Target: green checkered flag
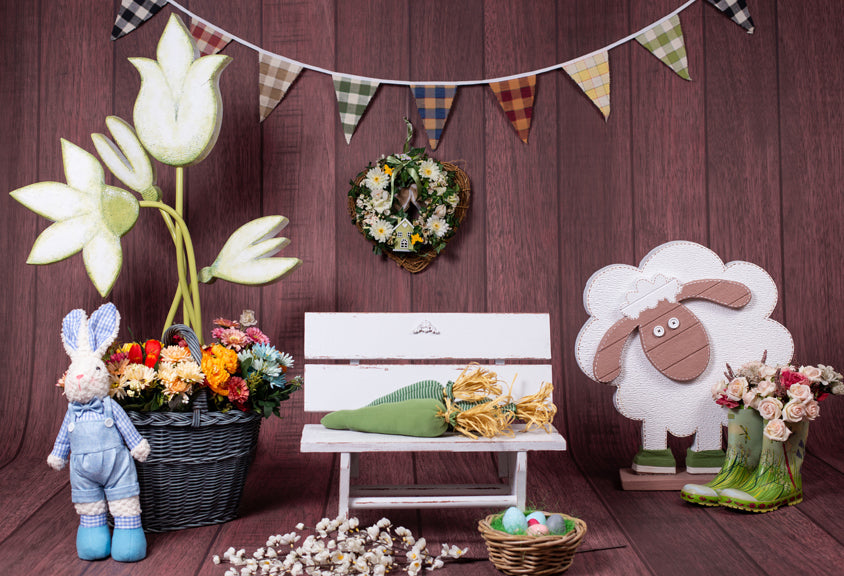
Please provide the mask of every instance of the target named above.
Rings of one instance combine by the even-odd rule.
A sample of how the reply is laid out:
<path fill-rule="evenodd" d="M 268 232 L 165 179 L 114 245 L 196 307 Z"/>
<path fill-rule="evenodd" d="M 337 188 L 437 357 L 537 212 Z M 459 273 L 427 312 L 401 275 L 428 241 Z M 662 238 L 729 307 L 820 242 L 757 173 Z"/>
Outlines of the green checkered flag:
<path fill-rule="evenodd" d="M 377 90 L 379 83 L 337 75 L 333 75 L 333 79 L 337 98 L 341 124 L 348 145 L 360 119 L 364 113 L 369 103 Z"/>
<path fill-rule="evenodd" d="M 689 75 L 687 58 L 679 16 L 675 14 L 668 19 L 657 24 L 635 38 L 637 41 L 684 79 L 691 80 Z"/>

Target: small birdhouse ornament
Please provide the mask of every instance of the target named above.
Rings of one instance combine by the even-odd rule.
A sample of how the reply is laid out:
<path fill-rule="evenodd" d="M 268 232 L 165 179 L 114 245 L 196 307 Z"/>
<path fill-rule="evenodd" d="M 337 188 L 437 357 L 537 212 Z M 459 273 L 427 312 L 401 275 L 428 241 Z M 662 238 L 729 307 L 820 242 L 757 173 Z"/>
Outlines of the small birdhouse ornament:
<path fill-rule="evenodd" d="M 412 224 L 404 217 L 397 226 L 395 230 L 396 234 L 393 246 L 393 252 L 415 252 L 414 243 L 412 237 L 414 229 Z"/>

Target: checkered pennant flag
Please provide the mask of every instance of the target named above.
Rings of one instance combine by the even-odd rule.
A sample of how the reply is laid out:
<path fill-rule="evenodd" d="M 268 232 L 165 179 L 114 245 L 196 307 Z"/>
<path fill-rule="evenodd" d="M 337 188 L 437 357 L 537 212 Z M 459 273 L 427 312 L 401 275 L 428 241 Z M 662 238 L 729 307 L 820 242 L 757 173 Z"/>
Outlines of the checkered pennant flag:
<path fill-rule="evenodd" d="M 418 110 L 427 133 L 431 150 L 436 150 L 439 141 L 450 111 L 458 86 L 418 85 L 412 85 L 411 90 L 416 100 Z"/>
<path fill-rule="evenodd" d="M 527 143 L 528 135 L 530 128 L 536 84 L 536 75 L 518 78 L 495 83 L 490 83 L 489 86 L 495 95 L 508 118 L 523 142 Z"/>
<path fill-rule="evenodd" d="M 571 64 L 566 65 L 562 68 L 580 87 L 601 112 L 606 120 L 610 113 L 610 76 L 608 58 L 608 52 L 604 51 L 594 55 L 583 58 Z"/>
<path fill-rule="evenodd" d="M 359 121 L 379 86 L 379 83 L 361 79 L 355 79 L 339 75 L 332 75 L 338 104 L 341 124 L 348 145 Z"/>
<path fill-rule="evenodd" d="M 688 71 L 688 64 L 682 31 L 679 16 L 675 14 L 668 19 L 657 24 L 635 38 L 637 41 L 684 79 L 691 80 Z"/>
<path fill-rule="evenodd" d="M 111 35 L 111 40 L 116 40 L 133 31 L 160 11 L 168 2 L 167 0 L 121 0 L 121 7 L 115 21 Z"/>
<path fill-rule="evenodd" d="M 260 121 L 263 122 L 281 101 L 289 88 L 299 75 L 303 68 L 272 55 L 259 52 L 259 103 Z"/>
<path fill-rule="evenodd" d="M 232 38 L 220 31 L 192 17 L 190 27 L 190 32 L 202 56 L 213 55 L 218 53 L 230 43 Z"/>
<path fill-rule="evenodd" d="M 751 17 L 745 0 L 707 0 L 720 11 L 728 16 L 737 24 L 746 30 L 750 35 L 755 31 L 755 26 Z"/>

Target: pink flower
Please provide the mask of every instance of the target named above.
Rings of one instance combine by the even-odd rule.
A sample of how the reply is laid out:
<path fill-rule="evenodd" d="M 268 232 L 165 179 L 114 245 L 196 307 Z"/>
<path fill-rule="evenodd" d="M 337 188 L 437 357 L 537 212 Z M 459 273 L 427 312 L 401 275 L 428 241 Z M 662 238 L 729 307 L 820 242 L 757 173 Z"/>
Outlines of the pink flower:
<path fill-rule="evenodd" d="M 235 328 L 227 328 L 218 333 L 215 337 L 227 348 L 238 351 L 253 343 L 247 334 Z"/>
<path fill-rule="evenodd" d="M 739 402 L 732 400 L 725 395 L 723 395 L 716 399 L 716 404 L 724 406 L 728 408 L 736 408 L 739 406 Z"/>
<path fill-rule="evenodd" d="M 238 322 L 222 318 L 216 318 L 213 323 L 218 326 L 226 328 L 238 328 L 239 326 Z"/>
<path fill-rule="evenodd" d="M 805 404 L 805 415 L 806 419 L 810 420 L 814 420 L 819 414 L 819 406 L 817 401 L 811 400 Z"/>
<path fill-rule="evenodd" d="M 813 399 L 813 394 L 809 385 L 797 383 L 790 386 L 787 392 L 788 396 L 800 402 L 806 402 Z"/>
<path fill-rule="evenodd" d="M 782 370 L 780 377 L 780 381 L 787 391 L 793 384 L 803 384 L 808 382 L 808 378 L 801 373 L 788 370 Z"/>
<path fill-rule="evenodd" d="M 246 381 L 239 377 L 233 376 L 228 380 L 228 399 L 237 406 L 242 409 L 249 397 L 249 390 Z"/>
<path fill-rule="evenodd" d="M 246 329 L 246 334 L 254 343 L 261 344 L 269 344 L 270 340 L 261 330 L 254 326 L 253 326 Z"/>
<path fill-rule="evenodd" d="M 128 357 L 128 354 L 124 352 L 117 352 L 112 354 L 106 362 L 109 363 L 118 364 L 124 359 Z"/>
<path fill-rule="evenodd" d="M 791 434 L 791 430 L 786 425 L 784 421 L 780 419 L 773 419 L 767 423 L 763 431 L 763 435 L 767 438 L 773 441 L 778 441 L 785 442 Z"/>

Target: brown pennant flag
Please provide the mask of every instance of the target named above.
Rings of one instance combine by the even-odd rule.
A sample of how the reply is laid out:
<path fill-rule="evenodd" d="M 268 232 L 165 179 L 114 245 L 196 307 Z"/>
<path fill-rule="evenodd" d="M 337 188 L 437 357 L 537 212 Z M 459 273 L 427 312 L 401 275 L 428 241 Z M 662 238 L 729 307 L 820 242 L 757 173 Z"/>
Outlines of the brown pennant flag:
<path fill-rule="evenodd" d="M 291 84 L 295 81 L 302 69 L 299 65 L 293 64 L 273 55 L 263 53 L 259 53 L 259 99 L 260 121 L 264 121 L 284 97 Z"/>
<path fill-rule="evenodd" d="M 527 143 L 528 135 L 530 129 L 536 84 L 536 75 L 524 77 L 488 84 L 498 100 L 503 110 L 523 142 Z"/>

